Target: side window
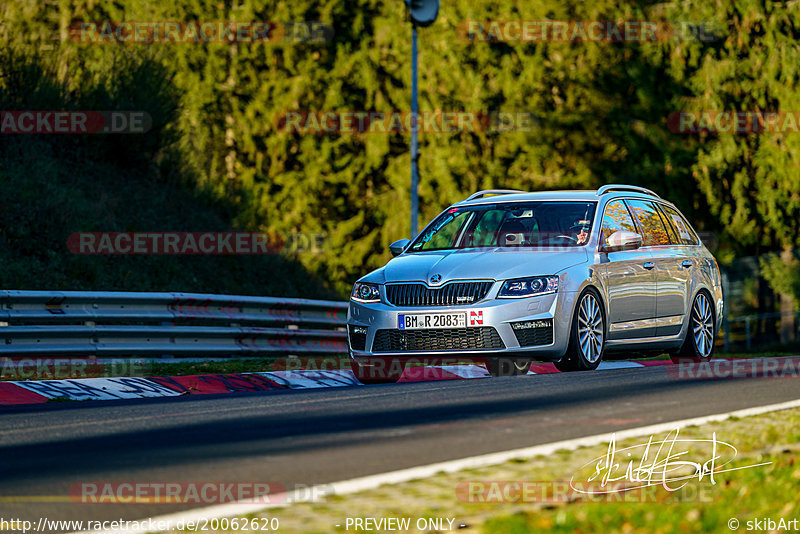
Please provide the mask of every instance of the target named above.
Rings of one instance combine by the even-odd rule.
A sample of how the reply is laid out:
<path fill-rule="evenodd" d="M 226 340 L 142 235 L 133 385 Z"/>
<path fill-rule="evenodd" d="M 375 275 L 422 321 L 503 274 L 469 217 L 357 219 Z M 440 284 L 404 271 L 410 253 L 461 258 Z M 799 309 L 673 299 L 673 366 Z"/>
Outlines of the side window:
<path fill-rule="evenodd" d="M 677 237 L 677 243 L 685 245 L 699 245 L 699 238 L 685 219 L 678 211 L 673 208 L 662 204 L 661 208 L 666 215 L 668 223 L 672 226 Z"/>
<path fill-rule="evenodd" d="M 666 228 L 657 210 L 655 205 L 651 202 L 639 200 L 626 200 L 636 218 L 643 233 L 643 246 L 649 246 L 670 245 L 670 240 Z"/>
<path fill-rule="evenodd" d="M 622 200 L 615 200 L 610 202 L 606 206 L 601 227 L 601 240 L 602 245 L 607 245 L 609 236 L 619 230 L 623 230 L 636 232 L 636 228 L 630 213 Z"/>

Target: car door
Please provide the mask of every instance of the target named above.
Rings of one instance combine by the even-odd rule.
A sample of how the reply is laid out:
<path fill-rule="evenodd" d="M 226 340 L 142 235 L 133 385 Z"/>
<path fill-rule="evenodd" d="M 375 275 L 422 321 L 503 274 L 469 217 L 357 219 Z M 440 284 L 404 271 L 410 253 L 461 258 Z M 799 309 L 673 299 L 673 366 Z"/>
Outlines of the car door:
<path fill-rule="evenodd" d="M 641 338 L 655 336 L 654 320 L 656 312 L 656 284 L 652 256 L 648 249 L 641 248 L 634 250 L 627 250 L 611 252 L 601 252 L 597 272 L 604 284 L 608 307 L 608 330 L 607 335 L 609 340 Z M 606 204 L 601 225 L 600 246 L 608 245 L 608 238 L 618 230 L 637 232 L 633 217 L 623 201 L 619 199 L 610 201 Z"/>
<path fill-rule="evenodd" d="M 662 213 L 654 202 L 636 199 L 627 201 L 643 233 L 643 246 L 650 250 L 655 265 L 656 293 L 655 336 L 675 335 L 679 333 L 683 323 L 688 287 L 691 282 L 690 273 L 684 262 L 688 260 L 684 247 L 678 246 L 677 237 L 671 225 L 666 222 Z"/>
<path fill-rule="evenodd" d="M 671 244 L 665 258 L 663 268 L 669 272 L 668 286 L 663 287 L 659 286 L 659 298 L 657 304 L 657 312 L 659 319 L 656 335 L 661 336 L 675 335 L 680 332 L 685 314 L 690 312 L 693 278 L 695 267 L 695 251 L 699 241 L 689 225 L 678 211 L 670 206 L 658 203 L 659 209 L 669 232 Z"/>

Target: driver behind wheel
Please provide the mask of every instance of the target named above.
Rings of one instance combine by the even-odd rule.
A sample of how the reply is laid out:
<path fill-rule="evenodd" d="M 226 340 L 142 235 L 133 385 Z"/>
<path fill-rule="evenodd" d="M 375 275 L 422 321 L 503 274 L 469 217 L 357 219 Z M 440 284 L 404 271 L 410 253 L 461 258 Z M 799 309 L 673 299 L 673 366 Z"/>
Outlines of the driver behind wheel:
<path fill-rule="evenodd" d="M 574 222 L 571 226 L 568 233 L 570 235 L 575 235 L 575 238 L 578 245 L 584 245 L 588 239 L 589 235 L 588 230 L 590 224 L 590 220 L 581 219 Z"/>

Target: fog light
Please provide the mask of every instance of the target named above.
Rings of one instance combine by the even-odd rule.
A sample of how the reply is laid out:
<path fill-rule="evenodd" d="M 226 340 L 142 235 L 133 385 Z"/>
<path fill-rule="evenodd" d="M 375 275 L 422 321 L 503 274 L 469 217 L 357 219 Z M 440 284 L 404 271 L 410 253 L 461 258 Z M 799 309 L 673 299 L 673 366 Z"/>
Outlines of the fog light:
<path fill-rule="evenodd" d="M 515 336 L 521 347 L 530 347 L 552 345 L 554 338 L 553 319 L 537 320 L 523 321 L 511 324 Z"/>
<path fill-rule="evenodd" d="M 515 323 L 511 323 L 512 330 L 522 330 L 538 328 L 552 328 L 552 319 L 547 319 L 545 320 L 538 320 L 519 322 Z"/>
<path fill-rule="evenodd" d="M 365 334 L 367 333 L 367 329 L 366 327 L 354 326 L 353 329 L 353 333 L 358 334 Z"/>

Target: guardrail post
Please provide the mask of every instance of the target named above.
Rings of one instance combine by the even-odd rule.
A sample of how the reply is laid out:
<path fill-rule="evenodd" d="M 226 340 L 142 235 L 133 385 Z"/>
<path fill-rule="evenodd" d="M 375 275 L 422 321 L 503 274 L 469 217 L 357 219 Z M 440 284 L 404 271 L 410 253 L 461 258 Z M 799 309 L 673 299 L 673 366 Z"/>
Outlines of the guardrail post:
<path fill-rule="evenodd" d="M 751 348 L 751 330 L 750 326 L 751 322 L 751 318 L 749 316 L 745 318 L 746 341 L 746 349 L 749 351 Z"/>
<path fill-rule="evenodd" d="M 729 311 L 729 307 L 723 298 L 723 317 L 724 339 L 724 351 L 727 352 L 730 350 L 730 332 Z M 723 290 L 723 297 L 728 295 L 729 291 L 728 278 L 727 274 L 724 270 L 721 274 L 721 279 Z"/>
<path fill-rule="evenodd" d="M 800 311 L 796 311 L 795 314 L 795 327 L 796 331 L 795 336 L 795 340 L 800 343 Z"/>
<path fill-rule="evenodd" d="M 723 320 L 724 336 L 724 352 L 728 352 L 730 348 L 730 324 L 726 315 Z"/>

